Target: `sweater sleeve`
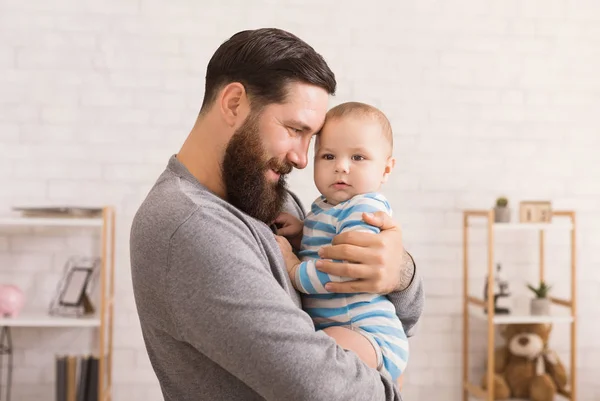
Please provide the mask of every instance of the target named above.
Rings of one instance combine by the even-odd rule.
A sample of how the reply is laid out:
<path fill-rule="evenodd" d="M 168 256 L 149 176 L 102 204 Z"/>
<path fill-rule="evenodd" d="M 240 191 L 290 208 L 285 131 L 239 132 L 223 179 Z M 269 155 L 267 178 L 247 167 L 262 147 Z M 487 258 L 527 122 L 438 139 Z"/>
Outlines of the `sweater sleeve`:
<path fill-rule="evenodd" d="M 408 338 L 416 334 L 416 325 L 423 311 L 424 305 L 424 296 L 423 283 L 415 262 L 411 255 L 405 251 L 406 258 L 401 263 L 412 263 L 414 267 L 414 272 L 412 280 L 407 288 L 401 291 L 396 291 L 388 294 L 388 299 L 394 304 L 397 315 L 401 321 Z"/>

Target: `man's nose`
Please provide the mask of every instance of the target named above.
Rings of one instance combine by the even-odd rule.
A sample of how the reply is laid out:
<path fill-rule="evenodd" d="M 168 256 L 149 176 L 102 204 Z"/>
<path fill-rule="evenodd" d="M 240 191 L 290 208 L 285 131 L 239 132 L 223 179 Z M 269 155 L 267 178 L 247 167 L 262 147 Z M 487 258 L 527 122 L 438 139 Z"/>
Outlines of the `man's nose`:
<path fill-rule="evenodd" d="M 287 156 L 289 162 L 293 164 L 295 168 L 299 169 L 303 169 L 307 166 L 308 162 L 308 154 L 309 148 L 311 141 L 311 136 L 307 135 L 303 135 L 294 143 L 293 147 Z"/>
<path fill-rule="evenodd" d="M 308 160 L 308 155 L 307 157 L 308 150 L 307 148 L 305 152 L 300 149 L 296 149 L 298 150 L 292 150 L 292 151 L 288 153 L 287 158 L 289 162 L 293 164 L 295 168 L 299 169 L 303 169 L 307 166 Z"/>

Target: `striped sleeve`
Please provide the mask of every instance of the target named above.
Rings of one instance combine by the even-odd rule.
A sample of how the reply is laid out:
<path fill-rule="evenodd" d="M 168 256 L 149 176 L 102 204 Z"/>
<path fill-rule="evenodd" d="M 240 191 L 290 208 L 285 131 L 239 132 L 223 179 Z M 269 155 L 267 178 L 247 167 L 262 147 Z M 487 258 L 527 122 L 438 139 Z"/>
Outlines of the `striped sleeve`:
<path fill-rule="evenodd" d="M 350 231 L 360 231 L 376 233 L 380 232 L 380 228 L 367 224 L 362 217 L 362 213 L 373 213 L 382 211 L 391 215 L 391 208 L 388 202 L 382 195 L 373 193 L 374 194 L 367 194 L 354 197 L 343 210 L 341 210 L 338 217 L 337 234 Z"/>
<path fill-rule="evenodd" d="M 332 275 L 322 272 L 317 269 L 315 264 L 316 260 L 308 260 L 301 263 L 296 271 L 295 277 L 293 278 L 295 287 L 299 292 L 309 294 L 330 294 L 330 292 L 325 289 L 325 285 L 329 282 L 342 282 L 355 280 L 351 278 L 341 277 Z"/>

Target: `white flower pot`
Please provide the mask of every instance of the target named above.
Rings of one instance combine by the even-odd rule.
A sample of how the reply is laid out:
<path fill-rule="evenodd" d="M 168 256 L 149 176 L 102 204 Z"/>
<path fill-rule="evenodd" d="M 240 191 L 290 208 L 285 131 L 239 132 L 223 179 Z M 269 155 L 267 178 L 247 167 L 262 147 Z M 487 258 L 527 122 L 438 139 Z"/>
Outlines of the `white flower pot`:
<path fill-rule="evenodd" d="M 494 209 L 495 221 L 497 223 L 506 223 L 510 222 L 510 209 L 507 207 L 500 207 L 496 206 Z"/>
<path fill-rule="evenodd" d="M 535 298 L 531 299 L 530 308 L 530 315 L 550 315 L 550 304 L 551 302 L 549 298 Z"/>

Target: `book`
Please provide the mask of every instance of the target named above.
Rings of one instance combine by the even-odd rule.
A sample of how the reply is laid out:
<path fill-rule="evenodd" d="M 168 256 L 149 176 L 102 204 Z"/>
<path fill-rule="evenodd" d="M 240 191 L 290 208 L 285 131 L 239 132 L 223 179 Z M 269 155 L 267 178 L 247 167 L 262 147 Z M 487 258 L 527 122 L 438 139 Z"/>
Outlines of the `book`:
<path fill-rule="evenodd" d="M 67 372 L 66 389 L 66 401 L 76 401 L 75 397 L 76 395 L 76 389 L 77 361 L 76 357 L 72 355 L 68 355 L 66 359 L 67 365 L 66 374 Z"/>
<path fill-rule="evenodd" d="M 89 373 L 89 361 L 91 357 L 89 355 L 80 357 L 79 370 L 79 377 L 77 389 L 77 394 L 76 401 L 86 401 L 87 397 L 86 391 L 87 389 L 87 385 Z"/>
<path fill-rule="evenodd" d="M 56 374 L 55 393 L 56 401 L 98 401 L 99 358 L 91 355 L 57 355 L 55 364 L 56 368 Z"/>
<path fill-rule="evenodd" d="M 66 356 L 57 356 L 56 361 L 56 378 L 55 385 L 56 393 L 55 391 L 56 397 L 56 401 L 66 401 L 66 376 L 67 378 L 66 369 Z"/>

